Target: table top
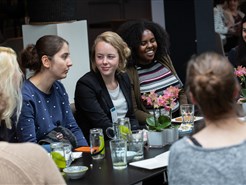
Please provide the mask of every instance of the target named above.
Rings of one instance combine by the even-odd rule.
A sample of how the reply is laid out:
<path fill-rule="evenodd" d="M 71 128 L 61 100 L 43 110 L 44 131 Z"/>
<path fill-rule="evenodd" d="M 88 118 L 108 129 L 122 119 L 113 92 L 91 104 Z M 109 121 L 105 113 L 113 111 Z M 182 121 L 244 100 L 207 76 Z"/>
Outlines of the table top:
<path fill-rule="evenodd" d="M 88 167 L 90 169 L 86 173 L 84 177 L 76 180 L 66 179 L 67 185 L 91 185 L 95 184 L 96 185 L 100 184 L 121 185 L 128 185 L 135 184 L 144 180 L 163 173 L 166 169 L 166 167 L 156 169 L 152 170 L 144 169 L 128 165 L 126 169 L 119 170 L 113 169 L 110 152 L 108 145 L 106 147 L 105 158 L 100 160 L 92 160 L 90 153 L 83 153 L 83 157 L 75 160 L 72 165 L 83 165 Z M 161 148 L 149 148 L 145 147 L 144 152 L 144 159 L 152 158 L 160 154 L 169 150 L 170 145 L 166 145 L 165 147 Z"/>

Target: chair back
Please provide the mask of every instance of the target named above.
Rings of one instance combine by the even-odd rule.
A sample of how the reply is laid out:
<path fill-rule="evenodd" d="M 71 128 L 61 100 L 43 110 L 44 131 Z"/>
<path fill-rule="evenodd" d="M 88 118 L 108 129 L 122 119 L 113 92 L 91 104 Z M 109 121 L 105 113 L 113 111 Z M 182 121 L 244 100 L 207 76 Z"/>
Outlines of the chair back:
<path fill-rule="evenodd" d="M 218 53 L 225 56 L 224 48 L 222 40 L 219 33 L 215 32 L 215 37 L 216 51 Z"/>

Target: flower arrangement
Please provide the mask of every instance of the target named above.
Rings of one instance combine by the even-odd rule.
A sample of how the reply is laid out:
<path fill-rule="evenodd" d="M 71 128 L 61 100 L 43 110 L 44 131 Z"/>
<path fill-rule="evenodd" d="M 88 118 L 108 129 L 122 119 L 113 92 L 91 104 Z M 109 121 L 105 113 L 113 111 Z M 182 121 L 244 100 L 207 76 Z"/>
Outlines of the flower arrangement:
<path fill-rule="evenodd" d="M 242 66 L 237 66 L 239 67 L 235 68 L 235 72 L 234 73 L 238 78 L 240 82 L 241 88 L 241 95 L 244 97 L 239 100 L 242 102 L 246 102 L 246 68 Z"/>
<path fill-rule="evenodd" d="M 159 96 L 153 91 L 147 94 L 143 94 L 141 98 L 148 103 L 146 104 L 149 105 L 153 107 L 153 116 L 147 118 L 146 120 L 149 130 L 161 131 L 166 128 L 169 128 L 171 125 L 171 112 L 173 108 L 176 104 L 175 100 L 176 101 L 179 95 L 180 89 L 176 87 L 170 86 L 170 87 L 163 91 L 163 95 L 159 95 Z M 169 112 L 170 116 L 168 116 L 161 114 L 161 109 L 164 109 Z M 158 115 L 157 117 L 157 112 L 155 111 L 158 111 Z"/>

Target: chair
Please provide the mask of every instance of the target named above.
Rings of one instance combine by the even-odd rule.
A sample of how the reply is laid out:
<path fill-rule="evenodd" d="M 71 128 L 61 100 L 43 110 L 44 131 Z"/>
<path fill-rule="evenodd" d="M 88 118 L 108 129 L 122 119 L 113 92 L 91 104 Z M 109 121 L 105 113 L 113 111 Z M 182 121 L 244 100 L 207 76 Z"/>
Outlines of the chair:
<path fill-rule="evenodd" d="M 218 53 L 225 56 L 225 53 L 223 43 L 219 33 L 215 32 L 215 37 L 216 51 Z"/>
<path fill-rule="evenodd" d="M 70 107 L 72 111 L 72 112 L 74 116 L 76 112 L 75 103 L 70 103 Z"/>
<path fill-rule="evenodd" d="M 6 47 L 10 47 L 11 48 L 16 52 L 18 58 L 21 52 L 24 48 L 23 43 L 23 37 L 16 37 L 14 38 L 10 38 L 1 43 L 0 42 L 0 46 Z M 26 78 L 26 71 L 21 65 L 20 67 L 22 71 Z"/>
<path fill-rule="evenodd" d="M 18 55 L 23 49 L 23 37 L 17 37 L 15 38 L 10 38 L 6 40 L 2 43 L 0 43 L 0 46 L 8 47 L 12 48 Z"/>

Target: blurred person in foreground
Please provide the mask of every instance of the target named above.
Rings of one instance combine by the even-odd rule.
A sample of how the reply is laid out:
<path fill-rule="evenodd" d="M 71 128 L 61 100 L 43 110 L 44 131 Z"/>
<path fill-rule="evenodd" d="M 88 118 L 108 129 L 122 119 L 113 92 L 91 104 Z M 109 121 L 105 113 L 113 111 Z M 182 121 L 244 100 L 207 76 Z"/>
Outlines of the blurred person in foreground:
<path fill-rule="evenodd" d="M 31 143 L 15 143 L 17 144 L 0 141 L 0 184 L 66 184 L 57 167 L 51 158 L 47 154 L 47 153 L 43 148 L 38 145 Z M 5 124 L 7 128 L 16 127 L 11 122 L 11 117 L 15 115 L 18 120 L 20 112 L 22 103 L 21 88 L 23 76 L 18 64 L 16 57 L 16 53 L 10 48 L 4 47 L 0 47 L 0 113 L 1 127 Z"/>
<path fill-rule="evenodd" d="M 206 126 L 199 132 L 191 136 L 187 136 L 178 141 L 171 146 L 169 158 L 168 173 L 169 185 L 193 185 L 202 184 L 206 185 L 217 184 L 229 185 L 234 184 L 245 184 L 246 180 L 245 174 L 246 168 L 245 158 L 246 152 L 246 124 L 238 119 L 236 105 L 240 90 L 240 85 L 234 73 L 234 69 L 226 57 L 213 53 L 208 52 L 192 58 L 188 64 L 186 81 L 188 91 L 191 101 L 199 107 L 203 114 Z"/>

